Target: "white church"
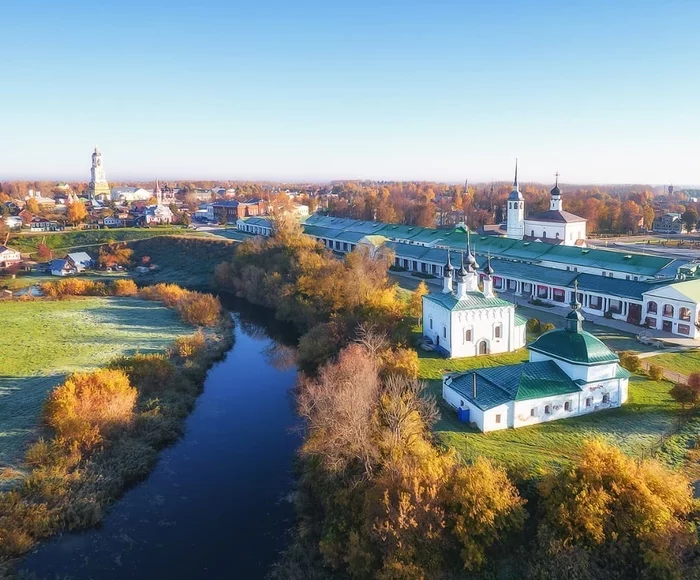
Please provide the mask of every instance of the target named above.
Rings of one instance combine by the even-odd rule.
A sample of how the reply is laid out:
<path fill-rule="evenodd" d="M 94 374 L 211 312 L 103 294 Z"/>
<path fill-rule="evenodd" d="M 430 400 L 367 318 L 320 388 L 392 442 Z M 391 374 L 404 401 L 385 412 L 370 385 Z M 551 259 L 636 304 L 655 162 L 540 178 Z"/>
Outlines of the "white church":
<path fill-rule="evenodd" d="M 493 290 L 493 271 L 490 259 L 483 271 L 483 292 L 479 288 L 478 264 L 470 248 L 466 257 L 462 256 L 461 265 L 453 279 L 454 270 L 447 250 L 447 263 L 444 268 L 443 293 L 431 293 L 423 297 L 422 314 L 422 335 L 431 341 L 436 350 L 452 358 L 511 352 L 523 347 L 526 341 L 526 319 L 516 314 L 514 304 L 497 297 Z M 456 288 L 452 287 L 456 280 Z"/>
<path fill-rule="evenodd" d="M 483 432 L 527 426 L 549 421 L 572 417 L 621 406 L 628 399 L 628 384 L 630 373 L 620 366 L 618 356 L 597 338 L 582 329 L 583 317 L 580 310 L 577 290 L 564 329 L 553 330 L 542 335 L 528 346 L 530 353 L 529 362 L 513 365 L 477 369 L 464 373 L 443 375 L 443 399 L 457 411 L 461 421 L 474 424 Z"/>
<path fill-rule="evenodd" d="M 586 219 L 563 210 L 563 204 L 561 191 L 558 185 L 558 172 L 556 176 L 556 182 L 554 187 L 550 192 L 550 209 L 525 218 L 525 200 L 519 189 L 517 164 L 516 160 L 515 176 L 513 189 L 508 198 L 506 207 L 507 213 L 506 237 L 516 239 L 566 245 L 585 245 L 586 235 Z"/>

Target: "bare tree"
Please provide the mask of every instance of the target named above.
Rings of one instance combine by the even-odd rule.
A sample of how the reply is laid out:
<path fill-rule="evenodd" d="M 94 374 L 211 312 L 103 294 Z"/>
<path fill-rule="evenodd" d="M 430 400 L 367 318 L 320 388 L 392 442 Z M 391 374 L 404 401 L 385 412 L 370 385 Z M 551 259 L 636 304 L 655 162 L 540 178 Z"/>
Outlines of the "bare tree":
<path fill-rule="evenodd" d="M 364 322 L 356 328 L 356 337 L 355 342 L 363 346 L 374 359 L 378 360 L 380 354 L 387 350 L 390 346 L 389 340 L 385 332 L 379 331 L 374 323 Z"/>

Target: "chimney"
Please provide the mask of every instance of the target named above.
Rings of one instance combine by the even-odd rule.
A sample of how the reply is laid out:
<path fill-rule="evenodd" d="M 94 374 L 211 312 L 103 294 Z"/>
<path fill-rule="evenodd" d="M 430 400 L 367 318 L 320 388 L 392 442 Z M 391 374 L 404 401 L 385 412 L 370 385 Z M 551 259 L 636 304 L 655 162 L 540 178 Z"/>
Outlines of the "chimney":
<path fill-rule="evenodd" d="M 474 371 L 472 374 L 473 381 L 472 382 L 472 398 L 475 400 L 477 397 L 477 379 L 476 374 Z"/>

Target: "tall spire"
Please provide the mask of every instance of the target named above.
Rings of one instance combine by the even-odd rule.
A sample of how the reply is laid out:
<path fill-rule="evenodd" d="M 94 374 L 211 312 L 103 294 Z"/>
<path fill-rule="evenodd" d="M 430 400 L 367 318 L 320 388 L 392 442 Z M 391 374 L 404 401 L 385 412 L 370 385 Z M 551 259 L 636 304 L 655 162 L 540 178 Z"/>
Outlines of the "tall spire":
<path fill-rule="evenodd" d="M 161 195 L 158 178 L 156 176 L 154 188 L 153 192 L 155 197 L 156 197 L 157 203 L 159 206 L 161 203 Z"/>
<path fill-rule="evenodd" d="M 559 175 L 560 175 L 558 171 L 555 174 L 555 187 L 558 187 L 558 179 Z"/>
<path fill-rule="evenodd" d="M 567 316 L 567 326 L 566 331 L 574 333 L 582 333 L 582 324 L 585 319 L 584 318 L 580 311 L 581 304 L 578 300 L 578 283 L 576 279 L 574 283 L 574 291 L 570 305 L 572 310 Z"/>
<path fill-rule="evenodd" d="M 515 166 L 515 172 L 513 185 L 517 190 L 518 186 L 518 160 L 516 157 Z"/>

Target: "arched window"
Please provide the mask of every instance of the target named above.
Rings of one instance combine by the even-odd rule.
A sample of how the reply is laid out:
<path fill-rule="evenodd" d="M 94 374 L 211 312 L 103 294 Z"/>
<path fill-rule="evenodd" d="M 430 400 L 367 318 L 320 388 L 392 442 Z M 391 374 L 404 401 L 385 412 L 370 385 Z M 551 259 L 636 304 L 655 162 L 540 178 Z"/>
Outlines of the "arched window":
<path fill-rule="evenodd" d="M 664 304 L 663 311 L 663 316 L 668 317 L 673 317 L 674 315 L 674 308 L 672 305 L 668 304 Z"/>
<path fill-rule="evenodd" d="M 551 414 L 551 409 L 550 405 L 546 405 L 544 409 L 545 416 Z"/>
<path fill-rule="evenodd" d="M 500 324 L 498 325 L 496 325 L 494 329 L 494 337 L 497 338 L 501 338 L 501 336 L 502 328 Z"/>
<path fill-rule="evenodd" d="M 543 229 L 543 236 L 541 237 L 546 238 L 547 238 L 546 230 L 545 232 Z"/>
<path fill-rule="evenodd" d="M 650 313 L 656 314 L 657 313 L 657 309 L 658 307 L 656 302 L 652 301 L 649 301 L 647 307 L 647 312 Z"/>
<path fill-rule="evenodd" d="M 555 235 L 555 238 L 558 239 L 559 239 L 560 236 L 558 231 Z"/>
<path fill-rule="evenodd" d="M 534 229 L 532 230 L 531 231 L 531 236 L 534 237 L 535 237 L 535 233 Z"/>
<path fill-rule="evenodd" d="M 465 341 L 467 342 L 471 342 L 472 340 L 472 331 L 471 329 L 467 329 L 465 332 Z"/>
<path fill-rule="evenodd" d="M 686 321 L 689 321 L 691 317 L 691 313 L 690 309 L 685 307 L 681 307 L 679 313 L 679 318 Z"/>

